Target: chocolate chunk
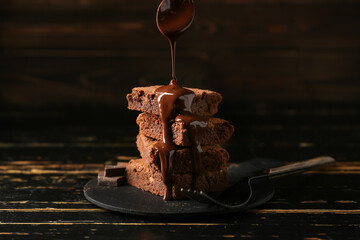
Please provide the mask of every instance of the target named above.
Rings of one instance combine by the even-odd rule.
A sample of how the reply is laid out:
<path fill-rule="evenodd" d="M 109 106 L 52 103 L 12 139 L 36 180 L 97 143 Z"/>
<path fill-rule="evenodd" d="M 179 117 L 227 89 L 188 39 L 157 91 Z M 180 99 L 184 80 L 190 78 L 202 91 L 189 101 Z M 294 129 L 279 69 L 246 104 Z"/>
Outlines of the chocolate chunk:
<path fill-rule="evenodd" d="M 225 167 L 229 156 L 228 152 L 223 148 L 218 145 L 210 145 L 208 146 L 202 146 L 201 161 L 201 170 L 212 171 L 220 169 Z M 159 172 L 161 168 L 160 163 L 159 152 L 156 147 L 157 141 L 153 139 L 147 137 L 141 134 L 137 135 L 137 146 L 141 156 L 145 163 L 149 166 L 154 166 Z M 191 173 L 193 170 L 193 163 L 192 163 L 194 155 L 193 148 L 183 148 L 178 148 L 173 156 L 172 162 L 172 166 L 173 172 L 178 173 Z"/>
<path fill-rule="evenodd" d="M 100 172 L 98 175 L 98 185 L 103 186 L 118 186 L 122 185 L 126 183 L 126 177 L 125 175 L 113 177 L 108 177 L 104 176 L 104 172 Z"/>
<path fill-rule="evenodd" d="M 165 192 L 165 185 L 162 180 L 161 173 L 150 168 L 147 165 L 141 158 L 136 160 L 131 160 L 128 165 L 126 169 L 126 176 L 128 184 L 141 189 L 144 191 L 148 191 L 159 196 L 163 196 Z M 218 191 L 226 187 L 227 183 L 228 175 L 227 168 L 226 167 L 213 171 L 202 171 L 198 176 L 196 183 L 195 189 L 199 191 L 209 192 Z M 193 176 L 190 174 L 172 174 L 172 185 L 171 190 L 173 199 L 181 199 L 186 198 L 182 192 L 181 193 L 181 188 L 187 189 L 191 188 L 192 180 Z"/>
<path fill-rule="evenodd" d="M 158 107 L 155 95 L 155 90 L 162 86 L 150 86 L 148 87 L 141 87 L 133 88 L 131 93 L 126 96 L 128 103 L 128 109 L 133 110 L 140 111 L 152 114 L 159 115 Z M 193 114 L 201 116 L 211 116 L 217 113 L 218 109 L 218 106 L 222 99 L 221 94 L 213 91 L 208 90 L 204 90 L 193 88 L 187 88 L 195 93 L 191 108 Z"/>
<path fill-rule="evenodd" d="M 202 136 L 199 136 L 199 140 L 201 145 L 213 145 L 220 144 L 224 143 L 229 140 L 233 133 L 234 127 L 228 121 L 218 118 L 209 118 L 207 124 L 206 128 L 203 132 Z M 162 139 L 162 124 L 159 117 L 157 115 L 145 113 L 141 113 L 138 117 L 136 121 L 140 129 L 140 133 L 148 137 L 161 141 Z M 171 127 L 172 127 L 173 142 L 177 145 L 184 146 L 191 146 L 191 143 L 188 131 L 185 126 L 184 122 L 174 122 Z"/>
<path fill-rule="evenodd" d="M 106 177 L 123 176 L 125 173 L 125 167 L 121 167 L 116 165 L 105 165 L 104 173 L 105 177 Z"/>

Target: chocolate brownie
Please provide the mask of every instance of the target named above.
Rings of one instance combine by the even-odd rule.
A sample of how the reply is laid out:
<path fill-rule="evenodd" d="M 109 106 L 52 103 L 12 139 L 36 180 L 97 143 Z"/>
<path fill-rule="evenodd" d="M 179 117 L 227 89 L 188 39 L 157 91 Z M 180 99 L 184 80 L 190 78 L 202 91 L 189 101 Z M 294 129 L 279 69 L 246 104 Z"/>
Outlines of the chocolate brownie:
<path fill-rule="evenodd" d="M 151 168 L 149 168 L 145 162 L 141 158 L 136 160 L 131 160 L 128 165 L 126 169 L 126 173 L 127 183 L 144 191 L 148 191 L 154 194 L 162 196 L 164 195 L 166 187 L 162 179 L 160 171 L 155 171 Z M 200 173 L 197 179 L 195 189 L 199 191 L 210 192 L 215 191 L 219 191 L 227 186 L 228 172 L 226 166 L 216 171 L 204 171 Z M 173 182 L 171 190 L 173 199 L 181 199 L 186 198 L 182 192 L 181 193 L 181 188 L 187 189 L 191 188 L 192 178 L 192 174 L 172 174 L 172 182 Z"/>
<path fill-rule="evenodd" d="M 228 152 L 223 148 L 218 145 L 211 145 L 207 146 L 202 146 L 203 153 L 200 153 L 202 161 L 201 162 L 201 169 L 207 171 L 214 171 L 225 167 L 228 160 L 229 156 Z M 155 147 L 158 141 L 147 137 L 141 134 L 137 135 L 137 146 L 141 156 L 145 163 L 149 166 L 154 166 L 160 171 L 161 167 L 160 163 L 159 152 L 157 148 Z M 185 148 L 183 147 L 175 151 L 172 161 L 173 172 L 178 173 L 191 173 L 193 168 L 192 164 L 192 160 L 194 156 L 193 149 L 191 148 Z"/>
<path fill-rule="evenodd" d="M 228 121 L 218 118 L 209 118 L 207 123 L 206 129 L 202 135 L 201 134 L 200 143 L 202 145 L 213 145 L 220 144 L 224 143 L 229 140 L 234 131 L 234 127 Z M 140 133 L 148 137 L 155 139 L 159 141 L 162 139 L 162 124 L 158 115 L 150 114 L 146 113 L 142 113 L 138 116 L 136 121 L 140 129 Z M 172 125 L 173 141 L 176 145 L 185 146 L 191 146 L 191 142 L 184 122 L 173 122 Z"/>
<path fill-rule="evenodd" d="M 157 115 L 159 115 L 157 102 L 155 98 L 155 90 L 162 86 L 151 86 L 147 87 L 141 87 L 133 88 L 131 93 L 126 96 L 128 103 L 128 109 L 140 111 Z M 213 91 L 208 90 L 204 90 L 193 88 L 186 88 L 194 92 L 195 96 L 193 100 L 192 107 L 192 113 L 196 115 L 203 116 L 211 116 L 215 114 L 218 110 L 218 106 L 222 99 L 221 94 Z"/>

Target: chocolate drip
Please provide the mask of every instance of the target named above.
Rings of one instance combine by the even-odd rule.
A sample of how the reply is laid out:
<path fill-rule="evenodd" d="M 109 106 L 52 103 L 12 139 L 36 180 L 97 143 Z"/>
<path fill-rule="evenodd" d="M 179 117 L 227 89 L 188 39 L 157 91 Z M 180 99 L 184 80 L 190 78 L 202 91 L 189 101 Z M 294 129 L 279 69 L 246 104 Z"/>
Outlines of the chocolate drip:
<path fill-rule="evenodd" d="M 200 138 L 203 134 L 207 125 L 207 122 L 208 118 L 194 115 L 190 113 L 189 113 L 182 115 L 178 115 L 175 119 L 175 121 L 183 122 L 184 123 L 190 137 L 191 143 L 193 150 L 193 155 L 192 166 L 193 170 L 192 175 L 192 189 L 196 189 L 198 176 L 201 171 L 201 161 L 202 163 L 201 155 L 203 151 L 201 146 L 200 143 Z"/>
<path fill-rule="evenodd" d="M 169 85 L 163 86 L 155 90 L 159 111 L 160 119 L 162 123 L 162 141 L 155 146 L 159 152 L 161 167 L 162 178 L 166 187 L 166 191 L 164 195 L 164 200 L 170 200 L 171 196 L 172 182 L 171 178 L 172 174 L 172 165 L 173 157 L 177 148 L 173 141 L 171 125 L 172 120 L 183 122 L 188 132 L 191 142 L 193 150 L 193 159 L 192 163 L 193 167 L 192 188 L 196 189 L 196 181 L 201 169 L 201 153 L 203 152 L 200 143 L 200 139 L 207 125 L 207 117 L 203 117 L 192 114 L 191 107 L 195 95 L 192 91 L 182 87 L 174 80 L 172 80 Z"/>
<path fill-rule="evenodd" d="M 169 85 L 163 86 L 155 90 L 158 106 L 160 118 L 163 127 L 162 132 L 162 141 L 155 146 L 158 149 L 160 158 L 162 178 L 166 187 L 166 191 L 164 195 L 164 200 L 171 200 L 172 178 L 172 164 L 173 156 L 177 148 L 173 142 L 173 138 L 171 128 L 171 122 L 178 114 L 177 121 L 184 121 L 189 133 L 194 149 L 194 156 L 193 165 L 195 180 L 200 170 L 200 154 L 202 150 L 198 140 L 198 134 L 201 134 L 201 126 L 205 125 L 195 117 L 191 111 L 191 107 L 195 94 L 190 90 L 184 88 L 177 83 L 175 71 L 175 61 L 176 41 L 180 35 L 190 27 L 194 17 L 194 11 L 193 0 L 163 0 L 159 6 L 156 19 L 159 30 L 169 41 L 171 49 L 172 65 L 172 79 Z M 193 187 L 195 187 L 196 182 L 193 180 Z"/>
<path fill-rule="evenodd" d="M 176 147 L 172 140 L 173 138 L 171 128 L 171 120 L 175 118 L 178 113 L 189 113 L 191 110 L 191 106 L 193 99 L 195 95 L 192 91 L 184 88 L 179 85 L 176 80 L 172 80 L 169 85 L 163 86 L 155 90 L 158 106 L 160 119 L 162 123 L 162 141 L 157 144 L 156 147 L 158 149 L 160 158 L 161 168 L 162 177 L 166 187 L 166 191 L 164 196 L 164 200 L 168 200 L 171 199 L 171 195 L 170 191 L 171 187 L 172 163 L 173 155 L 176 151 Z"/>
<path fill-rule="evenodd" d="M 172 79 L 176 80 L 175 71 L 175 62 L 176 42 L 179 37 L 188 29 L 193 21 L 195 12 L 193 2 L 193 0 L 163 0 L 159 6 L 157 11 L 156 22 L 159 30 L 169 41 L 171 49 L 172 65 Z"/>
<path fill-rule="evenodd" d="M 175 67 L 175 61 L 176 45 L 176 41 L 173 41 L 169 40 L 170 44 L 171 51 L 172 65 L 172 79 L 175 80 L 176 80 Z"/>

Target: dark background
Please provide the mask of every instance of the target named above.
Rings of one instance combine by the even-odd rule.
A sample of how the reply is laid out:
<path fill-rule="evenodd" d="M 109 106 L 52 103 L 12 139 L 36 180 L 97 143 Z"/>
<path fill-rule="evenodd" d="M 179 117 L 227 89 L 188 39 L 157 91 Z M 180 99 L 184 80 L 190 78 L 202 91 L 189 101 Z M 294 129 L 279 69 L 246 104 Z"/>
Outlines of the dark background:
<path fill-rule="evenodd" d="M 192 27 L 178 42 L 177 75 L 180 82 L 186 86 L 215 90 L 224 95 L 218 116 L 228 119 L 235 125 L 236 131 L 230 143 L 234 145 L 234 152 L 228 147 L 234 160 L 239 157 L 268 156 L 285 160 L 294 153 L 297 160 L 320 154 L 332 154 L 340 160 L 354 160 L 357 155 L 352 151 L 359 147 L 360 85 L 360 1 L 320 0 L 228 0 L 196 0 L 196 16 Z M 56 1 L 52 0 L 14 0 L 1 2 L 0 34 L 1 62 L 0 68 L 1 116 L 8 123 L 7 130 L 2 136 L 3 141 L 31 141 L 33 134 L 37 135 L 36 141 L 61 141 L 70 134 L 65 130 L 60 131 L 61 136 L 50 134 L 53 128 L 61 126 L 77 129 L 86 124 L 108 126 L 108 130 L 96 130 L 86 127 L 81 134 L 98 136 L 93 141 L 115 141 L 115 135 L 125 135 L 132 144 L 138 131 L 134 120 L 139 113 L 127 111 L 125 96 L 133 87 L 169 83 L 171 72 L 169 44 L 156 28 L 155 15 L 159 1 L 99 0 Z M 28 133 L 20 132 L 21 137 L 14 138 L 14 130 L 33 129 Z M 124 123 L 128 132 L 122 132 Z M 107 134 L 106 139 L 98 135 Z"/>
<path fill-rule="evenodd" d="M 217 90 L 224 95 L 224 105 L 249 103 L 258 104 L 293 102 L 303 103 L 318 102 L 330 105 L 334 103 L 346 104 L 360 101 L 360 5 L 359 1 L 285 0 L 254 1 L 240 0 L 224 1 L 216 0 L 196 1 L 196 16 L 193 26 L 178 42 L 177 74 L 180 81 L 187 86 Z M 14 0 L 2 1 L 0 14 L 1 18 L 1 83 L 0 88 L 3 102 L 7 108 L 38 108 L 95 107 L 108 106 L 122 108 L 126 107 L 125 96 L 132 87 L 167 83 L 170 78 L 170 53 L 167 41 L 156 29 L 155 14 L 159 1 L 101 0 L 54 1 L 44 0 Z"/>

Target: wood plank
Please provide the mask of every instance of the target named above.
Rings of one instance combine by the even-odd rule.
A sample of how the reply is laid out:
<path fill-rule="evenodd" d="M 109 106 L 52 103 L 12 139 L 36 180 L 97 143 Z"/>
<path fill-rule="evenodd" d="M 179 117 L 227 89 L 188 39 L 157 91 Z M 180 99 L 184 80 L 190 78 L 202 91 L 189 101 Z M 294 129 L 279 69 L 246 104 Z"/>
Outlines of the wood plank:
<path fill-rule="evenodd" d="M 82 0 L 64 1 L 59 2 L 57 1 L 37 0 L 30 3 L 24 0 L 14 0 L 9 4 L 3 4 L 5 8 L 15 10 L 20 10 L 18 9 L 27 10 L 34 10 L 41 8 L 41 9 L 54 10 L 58 9 L 62 10 L 81 9 L 91 9 L 95 10 L 100 8 L 101 9 L 108 8 L 106 9 L 117 8 L 121 9 L 126 6 L 130 9 L 134 8 L 138 9 L 144 6 L 147 8 L 150 6 L 157 6 L 159 2 L 144 2 L 144 4 L 138 5 L 132 1 L 126 0 L 117 0 L 119 1 L 111 0 L 90 0 L 85 3 Z M 252 1 L 246 0 L 227 0 L 223 1 L 215 0 L 205 0 L 196 4 L 216 5 L 220 3 L 224 4 L 233 5 L 240 5 L 252 3 L 256 4 L 275 5 L 287 3 L 290 4 L 315 4 L 322 3 L 320 4 L 348 3 L 346 4 L 355 3 L 359 2 L 355 0 L 333 0 L 329 1 L 321 0 L 274 0 L 261 0 Z"/>
<path fill-rule="evenodd" d="M 330 213 L 340 215 L 355 215 L 360 214 L 360 210 L 358 209 L 349 210 L 335 209 L 260 209 L 262 210 L 255 209 L 247 211 L 253 213 L 260 213 L 283 214 L 319 214 Z M 0 214 L 1 212 L 12 213 L 19 213 L 17 212 L 26 213 L 41 213 L 46 212 L 54 213 L 58 212 L 67 213 L 71 213 L 75 212 L 77 213 L 86 212 L 90 213 L 95 212 L 108 212 L 108 210 L 99 208 L 52 208 L 49 207 L 45 208 L 12 208 L 14 209 L 6 208 L 0 209 Z M 142 223 L 138 224 L 132 223 L 121 223 L 112 225 L 174 225 L 170 223 Z M 181 225 L 208 225 L 204 224 L 198 223 L 200 224 L 178 224 Z M 0 223 L 0 225 L 4 225 L 9 223 Z M 209 224 L 212 225 L 222 225 L 220 224 Z M 19 224 L 18 222 L 14 224 Z"/>
<path fill-rule="evenodd" d="M 228 102 L 239 103 L 243 101 L 259 102 L 264 101 L 359 101 L 359 86 L 357 82 L 359 55 L 355 54 L 333 53 L 299 53 L 289 56 L 285 53 L 266 53 L 255 55 L 248 53 L 230 53 L 225 52 L 213 55 L 208 59 L 201 59 L 197 56 L 178 58 L 179 77 L 185 86 L 193 86 L 201 88 L 215 89 L 224 95 L 224 105 Z M 126 106 L 125 95 L 135 86 L 157 84 L 165 84 L 168 80 L 167 70 L 160 71 L 162 66 L 169 66 L 168 53 L 163 52 L 163 56 L 152 60 L 149 55 L 140 57 L 140 53 L 129 57 L 122 56 L 117 59 L 99 58 L 84 59 L 68 58 L 37 58 L 28 63 L 27 58 L 12 58 L 1 68 L 4 81 L 0 84 L 4 101 L 9 106 L 29 106 L 43 107 L 55 105 L 73 106 L 77 104 L 88 105 L 107 105 Z M 227 59 L 226 63 L 220 59 Z M 259 65 L 263 66 L 259 72 Z M 126 65 L 120 63 L 127 61 Z"/>
<path fill-rule="evenodd" d="M 196 49 L 215 49 L 281 48 L 318 48 L 322 49 L 337 48 L 346 49 L 359 48 L 359 32 L 357 26 L 360 21 L 358 13 L 359 4 L 304 4 L 266 5 L 250 4 L 243 6 L 237 6 L 231 3 L 219 3 L 213 4 L 200 3 L 197 9 L 197 17 L 192 30 L 183 37 L 180 47 L 184 46 Z M 72 5 L 70 9 L 52 8 L 47 10 L 45 6 L 37 8 L 36 12 L 31 12 L 31 6 L 24 7 L 28 13 L 14 10 L 4 14 L 2 45 L 12 48 L 37 47 L 37 49 L 62 48 L 88 48 L 115 49 L 128 48 L 147 49 L 151 48 L 162 49 L 167 48 L 156 28 L 154 18 L 154 13 L 157 3 L 149 2 L 147 6 L 133 4 L 129 7 L 116 7 L 116 3 L 109 5 L 105 15 L 102 6 L 94 6 L 95 12 L 81 7 L 73 12 L 76 8 Z M 151 45 L 141 39 L 151 40 Z M 213 9 L 220 9 L 223 11 L 213 11 Z M 335 14 L 337 21 L 333 21 Z"/>
<path fill-rule="evenodd" d="M 19 24 L 11 23 L 3 24 L 2 38 L 0 42 L 4 47 L 12 49 L 20 48 L 35 49 L 78 49 L 112 49 L 116 50 L 129 49 L 140 49 L 144 50 L 152 48 L 163 50 L 167 48 L 164 40 L 154 27 L 152 22 L 151 24 L 140 22 L 119 22 L 84 24 L 48 24 L 44 25 L 36 24 Z M 232 49 L 245 51 L 250 49 L 254 50 L 259 49 L 291 49 L 296 48 L 319 49 L 338 49 L 351 50 L 360 48 L 358 42 L 360 37 L 358 32 L 353 32 L 360 20 L 355 20 L 354 23 L 345 23 L 341 26 L 332 28 L 340 30 L 323 30 L 323 32 L 317 32 L 314 30 L 307 32 L 296 30 L 285 32 L 278 34 L 269 33 L 267 29 L 275 28 L 279 25 L 285 25 L 284 28 L 291 28 L 285 24 L 272 24 L 268 23 L 264 26 L 233 26 L 234 29 L 239 29 L 237 33 L 233 33 L 230 29 L 225 29 L 226 23 L 224 23 L 223 29 L 217 30 L 225 33 L 212 33 L 210 36 L 208 28 L 212 25 L 216 26 L 216 23 L 203 23 L 203 27 L 200 22 L 197 27 L 200 30 L 195 30 L 188 36 L 184 36 L 179 47 L 185 49 L 187 48 L 199 50 Z M 253 33 L 246 28 L 258 28 L 257 32 Z M 151 42 L 146 41 L 147 38 L 152 38 Z M 27 37 L 26 41 L 23 37 Z M 345 29 L 350 29 L 345 32 Z"/>
<path fill-rule="evenodd" d="M 46 174 L 46 171 L 50 170 L 59 171 L 61 175 L 63 170 L 64 174 L 66 174 L 66 170 L 70 172 L 67 174 L 72 174 L 71 171 L 75 171 L 79 169 L 86 171 L 102 170 L 106 162 L 104 163 L 56 163 L 45 161 L 40 161 L 36 164 L 35 161 L 10 161 L 12 162 L 4 161 L 0 161 L 0 170 L 2 174 L 18 174 L 18 173 L 11 171 L 18 170 L 28 170 L 34 174 Z M 324 167 L 323 167 L 318 171 L 310 170 L 304 173 L 311 173 L 315 172 L 319 174 L 327 174 L 327 172 L 337 172 L 345 174 L 347 173 L 352 174 L 357 173 L 360 169 L 360 162 L 336 162 Z M 129 156 L 128 159 L 131 160 L 139 156 Z M 19 171 L 20 175 L 24 173 Z"/>
<path fill-rule="evenodd" d="M 327 239 L 332 238 L 351 239 L 355 239 L 359 237 L 358 224 L 358 218 L 353 215 L 342 215 L 324 214 L 322 219 L 317 219 L 315 214 L 297 214 L 285 215 L 279 214 L 269 215 L 248 213 L 250 214 L 241 214 L 242 220 L 240 221 L 232 219 L 232 223 L 224 223 L 210 224 L 205 221 L 181 222 L 165 223 L 161 222 L 140 223 L 136 222 L 97 222 L 75 220 L 63 222 L 62 221 L 48 222 L 14 222 L 6 226 L 0 224 L 0 228 L 3 232 L 10 233 L 31 233 L 31 236 L 51 236 L 61 238 L 72 238 L 88 236 L 92 238 L 111 238 L 115 235 L 119 239 L 135 239 L 146 236 L 154 238 L 160 238 L 165 235 L 175 239 L 182 239 L 192 237 L 199 239 L 214 239 L 231 238 L 244 239 L 253 238 L 274 239 L 287 237 L 296 238 L 301 236 L 305 239 Z M 287 221 L 287 228 L 283 228 L 283 221 Z M 84 229 L 84 225 L 89 226 Z"/>

